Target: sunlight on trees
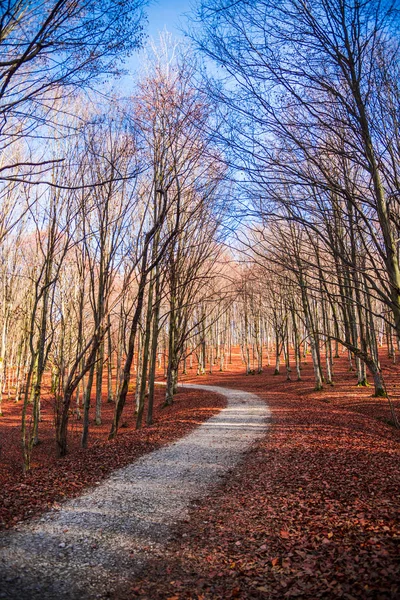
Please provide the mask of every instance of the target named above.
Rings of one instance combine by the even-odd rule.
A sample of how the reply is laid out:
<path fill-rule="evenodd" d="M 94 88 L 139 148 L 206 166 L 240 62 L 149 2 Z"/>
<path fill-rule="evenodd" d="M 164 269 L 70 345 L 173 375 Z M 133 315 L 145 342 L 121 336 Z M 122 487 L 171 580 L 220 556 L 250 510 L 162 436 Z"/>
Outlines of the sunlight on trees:
<path fill-rule="evenodd" d="M 218 3 L 202 1 L 197 16 L 205 26 L 193 27 L 192 38 L 205 55 L 219 66 L 222 86 L 209 77 L 208 88 L 227 117 L 225 127 L 217 132 L 233 164 L 245 174 L 238 183 L 245 199 L 243 211 L 253 220 L 251 244 L 244 242 L 250 260 L 254 260 L 264 277 L 274 277 L 277 289 L 273 305 L 284 307 L 285 318 L 274 316 L 275 331 L 284 331 L 283 323 L 291 312 L 302 321 L 313 358 L 316 388 L 321 389 L 324 379 L 321 361 L 321 347 L 326 346 L 328 383 L 332 381 L 332 344 L 340 343 L 348 349 L 350 364 L 355 360 L 359 385 L 367 385 L 366 366 L 373 377 L 377 396 L 387 395 L 379 366 L 377 339 L 380 329 L 387 327 L 390 352 L 398 345 L 400 331 L 399 206 L 398 166 L 399 96 L 399 28 L 398 11 L 394 2 L 312 2 L 261 0 L 256 2 Z M 275 343 L 284 350 L 285 343 L 280 332 Z"/>
<path fill-rule="evenodd" d="M 142 44 L 143 1 L 33 2 L 27 1 L 2 4 L 0 27 L 0 287 L 0 396 L 21 404 L 21 438 L 25 471 L 30 468 L 35 447 L 40 441 L 41 404 L 44 394 L 53 398 L 57 456 L 66 455 L 71 420 L 82 427 L 82 447 L 88 447 L 91 427 L 102 424 L 102 402 L 115 403 L 109 439 L 116 438 L 129 401 L 135 407 L 136 428 L 152 424 L 156 378 L 165 375 L 165 407 L 174 401 L 179 373 L 193 367 L 199 375 L 229 368 L 233 346 L 239 346 L 246 374 L 255 375 L 272 362 L 276 373 L 301 380 L 303 358 L 311 353 L 316 391 L 335 382 L 335 359 L 345 352 L 358 386 L 367 386 L 371 376 L 376 396 L 388 396 L 379 358 L 383 343 L 394 362 L 400 346 L 399 75 L 398 12 L 393 2 L 319 1 L 202 2 L 191 33 L 193 48 L 176 44 L 166 32 L 149 50 L 143 73 L 131 98 L 98 96 L 100 82 L 121 71 L 122 59 Z M 399 424 L 390 402 L 393 424 Z"/>

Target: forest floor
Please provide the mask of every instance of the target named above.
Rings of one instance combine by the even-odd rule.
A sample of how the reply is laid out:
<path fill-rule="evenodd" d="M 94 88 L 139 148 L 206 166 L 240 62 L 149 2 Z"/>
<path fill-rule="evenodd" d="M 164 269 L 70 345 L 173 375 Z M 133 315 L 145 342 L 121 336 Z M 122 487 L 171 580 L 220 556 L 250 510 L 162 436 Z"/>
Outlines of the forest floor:
<path fill-rule="evenodd" d="M 68 436 L 68 455 L 62 459 L 57 459 L 54 429 L 54 402 L 50 395 L 44 396 L 42 403 L 42 419 L 39 426 L 39 445 L 33 449 L 32 469 L 24 476 L 20 436 L 21 404 L 3 400 L 3 415 L 0 420 L 0 529 L 7 529 L 24 520 L 58 505 L 63 500 L 80 495 L 86 488 L 103 480 L 115 469 L 129 464 L 141 456 L 179 439 L 218 412 L 227 404 L 223 396 L 186 388 L 178 391 L 175 402 L 171 407 L 161 408 L 165 393 L 162 389 L 156 389 L 153 426 L 135 430 L 135 420 L 132 394 L 128 400 L 118 437 L 111 441 L 106 440 L 113 420 L 114 403 L 104 403 L 102 411 L 102 425 L 96 426 L 91 418 L 88 449 L 80 448 L 82 421 L 74 417 L 70 419 L 70 428 Z"/>
<path fill-rule="evenodd" d="M 398 598 L 400 594 L 399 545 L 399 432 L 392 426 L 387 400 L 372 398 L 373 388 L 357 388 L 344 355 L 335 362 L 335 386 L 326 386 L 322 392 L 314 392 L 310 357 L 303 366 L 302 381 L 286 381 L 286 373 L 273 377 L 273 367 L 266 367 L 262 374 L 246 376 L 238 354 L 227 370 L 200 377 L 187 375 L 181 380 L 252 391 L 267 401 L 272 413 L 272 426 L 266 436 L 246 457 L 245 468 L 236 469 L 224 483 L 209 496 L 193 504 L 188 520 L 176 527 L 174 537 L 158 556 L 156 552 L 141 575 L 133 577 L 130 589 L 114 598 L 170 599 L 277 598 Z M 225 405 L 222 397 L 208 397 L 196 391 L 181 390 L 170 412 L 159 411 L 159 426 L 136 433 L 127 428 L 116 442 L 106 442 L 100 429 L 89 451 L 83 452 L 76 447 L 66 459 L 57 462 L 54 456 L 24 479 L 16 465 L 4 464 L 0 473 L 0 484 L 8 506 L 0 502 L 0 513 L 6 526 L 50 506 L 61 498 L 76 495 L 87 485 L 102 478 L 113 469 L 160 445 L 180 436 Z M 400 369 L 383 358 L 384 373 L 390 384 L 389 391 L 399 412 Z M 4 417 L 0 429 L 3 441 Z M 40 445 L 35 456 L 39 463 Z"/>
<path fill-rule="evenodd" d="M 302 381 L 286 381 L 286 373 L 273 377 L 273 367 L 267 367 L 262 374 L 245 376 L 237 355 L 231 371 L 198 377 L 185 376 L 181 379 L 255 392 L 267 401 L 272 414 L 272 424 L 266 436 L 246 457 L 245 468 L 237 470 L 210 496 L 193 506 L 187 522 L 178 526 L 173 540 L 132 585 L 131 593 L 118 598 L 163 599 L 279 599 L 288 598 L 313 599 L 398 599 L 400 595 L 400 536 L 399 503 L 400 481 L 400 432 L 393 427 L 387 399 L 372 398 L 373 388 L 357 388 L 344 355 L 335 362 L 335 385 L 318 392 L 314 391 L 310 360 L 303 366 Z M 398 415 L 400 411 L 398 367 L 382 357 L 383 369 Z"/>
<path fill-rule="evenodd" d="M 88 490 L 79 497 L 65 502 L 57 509 L 0 534 L 0 597 L 12 600 L 94 600 L 109 598 L 112 593 L 122 589 L 130 593 L 132 577 L 156 555 L 160 555 L 178 522 L 186 519 L 191 502 L 201 499 L 236 467 L 247 451 L 256 441 L 264 437 L 269 421 L 269 411 L 265 403 L 255 394 L 216 387 L 207 387 L 206 393 L 220 393 L 228 399 L 227 407 L 176 442 L 145 455 L 126 467 L 116 470 L 109 478 Z"/>

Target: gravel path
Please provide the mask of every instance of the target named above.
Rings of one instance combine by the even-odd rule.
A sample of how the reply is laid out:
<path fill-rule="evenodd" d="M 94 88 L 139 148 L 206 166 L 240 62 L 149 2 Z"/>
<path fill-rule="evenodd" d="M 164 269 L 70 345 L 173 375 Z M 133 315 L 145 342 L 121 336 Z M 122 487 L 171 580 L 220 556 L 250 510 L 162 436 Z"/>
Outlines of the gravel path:
<path fill-rule="evenodd" d="M 264 402 L 254 394 L 212 386 L 192 386 L 225 395 L 228 401 L 226 408 L 180 440 L 142 457 L 133 464 L 116 471 L 106 480 L 80 497 L 64 502 L 60 509 L 50 511 L 37 520 L 22 524 L 15 529 L 0 535 L 0 597 L 22 600 L 87 600 L 109 597 L 110 593 L 133 579 L 135 572 L 143 568 L 155 549 L 161 550 L 179 520 L 185 519 L 191 502 L 203 495 L 235 466 L 248 448 L 265 433 L 269 415 L 268 409 Z"/>

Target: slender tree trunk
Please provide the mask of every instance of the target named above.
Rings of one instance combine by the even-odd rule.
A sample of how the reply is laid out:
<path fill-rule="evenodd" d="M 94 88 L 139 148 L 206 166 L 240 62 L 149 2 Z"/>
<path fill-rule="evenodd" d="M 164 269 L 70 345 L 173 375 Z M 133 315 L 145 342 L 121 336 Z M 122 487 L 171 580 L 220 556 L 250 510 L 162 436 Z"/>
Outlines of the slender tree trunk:
<path fill-rule="evenodd" d="M 146 265 L 147 261 L 147 251 L 145 250 L 143 254 L 141 272 L 138 289 L 136 309 L 133 316 L 128 343 L 127 354 L 122 373 L 122 380 L 120 389 L 116 401 L 113 421 L 109 436 L 109 439 L 114 439 L 117 435 L 120 419 L 125 405 L 129 387 L 131 366 L 133 361 L 136 335 L 139 321 L 142 313 L 144 298 L 144 294 L 147 277 Z"/>
<path fill-rule="evenodd" d="M 172 405 L 173 401 L 175 382 L 175 371 L 178 367 L 176 363 L 176 354 L 175 350 L 176 336 L 176 322 L 174 289 L 172 288 L 171 292 L 170 307 L 169 332 L 168 345 L 168 367 L 167 372 L 166 393 L 164 406 Z"/>
<path fill-rule="evenodd" d="M 140 385 L 139 402 L 137 413 L 136 425 L 136 429 L 140 429 L 142 424 L 145 401 L 149 360 L 149 355 L 152 330 L 153 306 L 153 292 L 154 280 L 152 277 L 149 283 L 147 311 L 143 339 L 143 351 L 141 383 Z"/>
<path fill-rule="evenodd" d="M 102 422 L 101 416 L 102 400 L 102 391 L 104 363 L 104 340 L 100 346 L 98 354 L 98 359 L 96 365 L 96 405 L 95 424 L 99 426 Z"/>
<path fill-rule="evenodd" d="M 91 400 L 91 396 L 94 379 L 95 371 L 95 363 L 90 367 L 86 388 L 84 393 L 83 414 L 83 426 L 82 431 L 81 444 L 82 448 L 87 448 L 89 431 L 89 419 Z"/>
<path fill-rule="evenodd" d="M 113 351 L 111 329 L 111 318 L 108 314 L 108 323 L 107 346 L 107 402 L 111 404 L 114 400 L 112 380 L 113 356 Z"/>
<path fill-rule="evenodd" d="M 158 332 L 159 334 L 159 318 L 161 302 L 161 286 L 159 270 L 157 265 L 155 279 L 156 277 L 155 288 L 155 302 L 152 327 L 152 342 L 149 372 L 149 392 L 147 418 L 146 422 L 149 427 L 153 422 L 153 412 L 154 402 L 155 384 L 157 360 Z"/>
<path fill-rule="evenodd" d="M 281 346 L 280 337 L 278 331 L 276 331 L 275 334 L 275 366 L 274 375 L 279 375 L 280 371 L 280 364 Z"/>

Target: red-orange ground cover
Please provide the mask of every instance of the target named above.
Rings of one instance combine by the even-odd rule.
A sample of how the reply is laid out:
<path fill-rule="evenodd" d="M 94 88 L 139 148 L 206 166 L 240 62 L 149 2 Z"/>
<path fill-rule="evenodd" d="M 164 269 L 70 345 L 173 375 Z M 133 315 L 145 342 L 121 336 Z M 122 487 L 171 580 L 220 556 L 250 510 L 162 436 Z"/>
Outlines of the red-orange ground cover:
<path fill-rule="evenodd" d="M 273 367 L 267 367 L 261 375 L 245 375 L 238 351 L 227 372 L 197 377 L 191 372 L 181 380 L 212 384 L 254 391 L 267 400 L 272 412 L 272 420 L 268 434 L 246 457 L 242 467 L 232 472 L 228 481 L 192 508 L 188 521 L 178 527 L 170 544 L 128 589 L 116 593 L 116 598 L 180 599 L 269 598 L 383 599 L 400 597 L 399 547 L 399 432 L 391 426 L 387 400 L 372 398 L 373 388 L 357 388 L 344 355 L 335 362 L 335 386 L 314 393 L 310 356 L 303 368 L 303 381 L 286 382 L 286 373 L 273 377 Z M 62 498 L 77 494 L 87 485 L 98 481 L 113 468 L 130 462 L 140 455 L 180 436 L 224 405 L 223 399 L 195 390 L 179 392 L 174 408 L 157 411 L 156 427 L 133 432 L 132 398 L 125 417 L 129 424 L 116 442 L 104 442 L 109 426 L 112 406 L 105 405 L 103 427 L 91 427 L 91 446 L 86 452 L 79 449 L 78 423 L 71 437 L 70 455 L 61 461 L 55 459 L 51 406 L 44 410 L 45 421 L 41 425 L 42 444 L 35 450 L 35 469 L 24 479 L 20 471 L 20 458 L 17 454 L 19 432 L 13 416 L 19 408 L 6 406 L 6 415 L 1 422 L 3 458 L 0 474 L 1 518 L 8 524 L 42 510 Z M 384 370 L 394 402 L 399 410 L 400 370 L 383 357 Z M 157 407 L 163 395 L 159 389 Z"/>
<path fill-rule="evenodd" d="M 188 521 L 180 526 L 169 546 L 128 590 L 117 594 L 116 598 L 185 599 L 263 598 L 268 599 L 297 598 L 394 599 L 400 597 L 399 543 L 399 432 L 386 423 L 391 420 L 386 399 L 371 398 L 373 388 L 360 389 L 354 386 L 354 373 L 349 373 L 345 358 L 336 360 L 336 385 L 317 393 L 313 391 L 311 364 L 304 365 L 302 382 L 285 382 L 285 374 L 274 377 L 272 366 L 261 375 L 243 375 L 238 372 L 239 363 L 236 356 L 235 371 L 196 378 L 196 381 L 254 391 L 267 400 L 272 412 L 272 423 L 267 437 L 245 458 L 245 467 L 235 470 L 227 482 L 192 509 Z M 385 369 L 393 368 L 386 360 Z M 391 392 L 395 390 L 392 376 Z"/>
<path fill-rule="evenodd" d="M 20 425 L 21 405 L 10 401 L 3 401 L 4 416 L 0 418 L 0 528 L 7 528 L 22 520 L 38 514 L 62 500 L 79 494 L 87 487 L 95 484 L 116 468 L 129 464 L 140 456 L 181 437 L 225 406 L 226 400 L 220 395 L 186 389 L 179 390 L 173 406 L 161 409 L 165 392 L 159 388 L 156 392 L 154 412 L 154 425 L 135 432 L 135 421 L 133 403 L 133 393 L 129 395 L 122 421 L 122 427 L 116 440 L 107 441 L 113 414 L 114 404 L 104 403 L 102 411 L 102 425 L 97 426 L 93 423 L 94 415 L 90 426 L 89 447 L 84 450 L 80 448 L 81 427 L 82 422 L 71 416 L 68 442 L 69 452 L 65 458 L 57 460 L 54 427 L 54 402 L 48 395 L 42 401 L 42 418 L 39 428 L 40 443 L 33 451 L 32 470 L 25 476 L 22 471 L 22 456 L 20 440 Z"/>

